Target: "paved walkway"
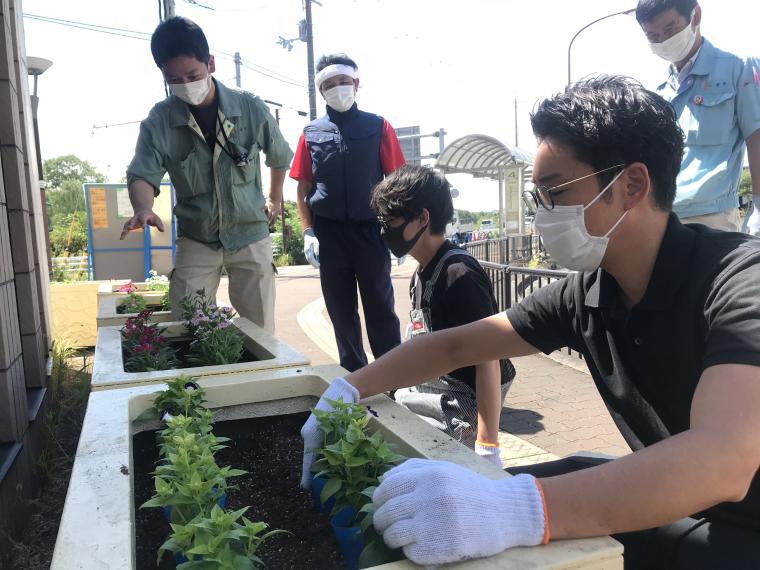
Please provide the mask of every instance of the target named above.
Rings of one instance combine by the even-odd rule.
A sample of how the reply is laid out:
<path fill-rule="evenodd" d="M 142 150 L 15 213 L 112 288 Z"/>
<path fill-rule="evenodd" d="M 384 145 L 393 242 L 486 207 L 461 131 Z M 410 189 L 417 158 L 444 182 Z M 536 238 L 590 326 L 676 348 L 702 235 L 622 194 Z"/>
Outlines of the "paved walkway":
<path fill-rule="evenodd" d="M 539 462 L 581 451 L 590 451 L 618 456 L 630 451 L 611 419 L 582 361 L 568 357 L 560 357 L 561 362 L 542 355 L 514 359 L 517 375 L 507 397 L 500 421 L 502 455 L 507 465 Z M 276 323 L 277 336 L 310 358 L 313 364 L 331 364 L 337 360 L 337 352 L 321 294 L 318 272 L 309 266 L 281 267 L 277 280 Z M 402 336 L 409 310 L 408 283 L 416 264 L 408 260 L 403 266 L 393 268 L 392 278 L 396 296 L 396 309 L 401 318 Z M 228 302 L 226 278 L 220 286 L 218 297 L 220 303 Z M 365 351 L 371 355 L 364 331 Z"/>

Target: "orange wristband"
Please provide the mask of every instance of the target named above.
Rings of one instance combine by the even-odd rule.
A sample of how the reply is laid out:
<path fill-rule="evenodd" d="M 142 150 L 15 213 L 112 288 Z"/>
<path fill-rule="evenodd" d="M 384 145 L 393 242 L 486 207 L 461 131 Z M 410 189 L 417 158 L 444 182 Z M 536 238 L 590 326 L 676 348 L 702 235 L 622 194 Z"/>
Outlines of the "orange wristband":
<path fill-rule="evenodd" d="M 547 544 L 550 540 L 549 518 L 547 505 L 544 494 L 543 489 L 538 479 L 534 478 L 535 483 L 541 497 L 542 504 L 543 508 L 544 518 L 544 531 L 542 540 L 540 544 Z"/>

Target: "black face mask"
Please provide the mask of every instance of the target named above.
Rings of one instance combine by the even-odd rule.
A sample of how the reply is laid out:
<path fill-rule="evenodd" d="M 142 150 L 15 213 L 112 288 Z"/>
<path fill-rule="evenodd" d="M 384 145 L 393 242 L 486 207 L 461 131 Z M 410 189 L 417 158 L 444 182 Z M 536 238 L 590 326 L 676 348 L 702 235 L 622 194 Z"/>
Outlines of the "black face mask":
<path fill-rule="evenodd" d="M 411 221 L 407 220 L 402 224 L 395 228 L 389 226 L 385 223 L 381 224 L 381 235 L 389 249 L 397 258 L 405 257 L 414 246 L 427 228 L 429 224 L 425 224 L 409 241 L 404 239 L 403 234 L 406 227 Z"/>

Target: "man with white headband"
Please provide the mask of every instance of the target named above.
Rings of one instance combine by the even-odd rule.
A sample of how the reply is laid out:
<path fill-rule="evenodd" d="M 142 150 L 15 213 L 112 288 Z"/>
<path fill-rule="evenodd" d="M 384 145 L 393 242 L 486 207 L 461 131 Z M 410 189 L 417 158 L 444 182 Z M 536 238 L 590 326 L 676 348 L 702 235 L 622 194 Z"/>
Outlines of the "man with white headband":
<path fill-rule="evenodd" d="M 158 26 L 151 39 L 152 54 L 172 94 L 156 105 L 141 125 L 135 153 L 127 172 L 129 190 L 134 216 L 125 223 L 121 238 L 132 230 L 152 225 L 164 232 L 162 220 L 151 207 L 164 175 L 168 173 L 176 194 L 175 213 L 179 228 L 174 265 L 170 280 L 170 294 L 173 314 L 178 319 L 181 314 L 180 300 L 184 295 L 203 289 L 210 300 L 215 298 L 223 266 L 229 274 L 229 298 L 239 314 L 270 331 L 274 329 L 275 274 L 269 228 L 280 211 L 284 178 L 292 153 L 264 102 L 250 93 L 229 89 L 212 77 L 216 65 L 202 29 L 186 18 L 177 17 L 166 20 Z M 265 199 L 261 183 L 260 152 L 265 154 L 270 173 L 269 193 Z"/>
<path fill-rule="evenodd" d="M 677 194 L 673 209 L 683 222 L 704 224 L 717 229 L 739 231 L 741 225 L 737 197 L 746 143 L 753 188 L 753 207 L 745 220 L 743 229 L 754 235 L 760 235 L 760 62 L 757 58 L 742 58 L 718 49 L 700 35 L 701 7 L 696 0 L 640 0 L 636 9 L 636 16 L 655 54 L 670 62 L 669 78 L 658 87 L 658 93 L 673 105 L 686 136 L 685 153 L 677 183 Z"/>
<path fill-rule="evenodd" d="M 383 117 L 358 110 L 355 100 L 359 79 L 357 63 L 344 54 L 322 56 L 316 66 L 316 85 L 327 104 L 326 114 L 306 125 L 298 143 L 290 174 L 298 183 L 298 210 L 304 233 L 304 253 L 308 261 L 320 270 L 321 287 L 327 310 L 333 325 L 341 366 L 353 372 L 367 364 L 358 312 L 357 284 L 361 295 L 367 332 L 373 355 L 377 358 L 400 343 L 399 320 L 395 313 L 388 249 L 381 237 L 377 214 L 370 205 L 371 190 L 383 177 L 406 163 L 393 128 Z"/>

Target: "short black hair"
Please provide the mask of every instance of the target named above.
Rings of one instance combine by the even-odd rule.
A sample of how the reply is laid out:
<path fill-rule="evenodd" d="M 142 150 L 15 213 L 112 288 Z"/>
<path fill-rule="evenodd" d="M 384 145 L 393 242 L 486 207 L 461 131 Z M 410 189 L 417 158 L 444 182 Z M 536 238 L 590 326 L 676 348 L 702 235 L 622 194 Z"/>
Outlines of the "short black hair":
<path fill-rule="evenodd" d="M 569 148 L 578 160 L 590 165 L 596 170 L 639 162 L 647 166 L 652 183 L 654 200 L 658 208 L 667 211 L 671 210 L 676 190 L 676 178 L 680 169 L 684 145 L 684 137 L 673 108 L 660 96 L 647 90 L 635 80 L 620 76 L 599 76 L 570 85 L 561 93 L 539 102 L 531 117 L 532 129 L 539 140 L 550 138 Z M 603 188 L 618 172 L 613 170 L 599 175 Z"/>
<path fill-rule="evenodd" d="M 432 234 L 439 235 L 444 233 L 446 226 L 453 218 L 454 212 L 451 194 L 451 186 L 444 176 L 431 168 L 421 166 L 405 165 L 389 175 L 373 188 L 371 204 L 379 216 L 386 219 L 401 217 L 409 221 L 422 215 L 423 208 L 428 210 L 430 217 L 429 227 Z"/>
<path fill-rule="evenodd" d="M 155 30 L 151 39 L 151 51 L 156 64 L 160 69 L 169 61 L 175 57 L 182 55 L 193 57 L 203 63 L 208 63 L 210 56 L 209 46 L 204 33 L 200 27 L 192 21 L 186 18 L 177 16 L 164 20 Z"/>
<path fill-rule="evenodd" d="M 322 71 L 325 67 L 338 64 L 347 65 L 358 71 L 358 67 L 354 60 L 344 53 L 337 53 L 335 54 L 328 54 L 321 56 L 316 65 L 316 73 Z"/>
<path fill-rule="evenodd" d="M 697 0 L 639 0 L 636 10 L 636 18 L 640 25 L 651 21 L 660 14 L 671 9 L 675 9 L 678 14 L 690 21 L 692 11 L 697 5 Z"/>

